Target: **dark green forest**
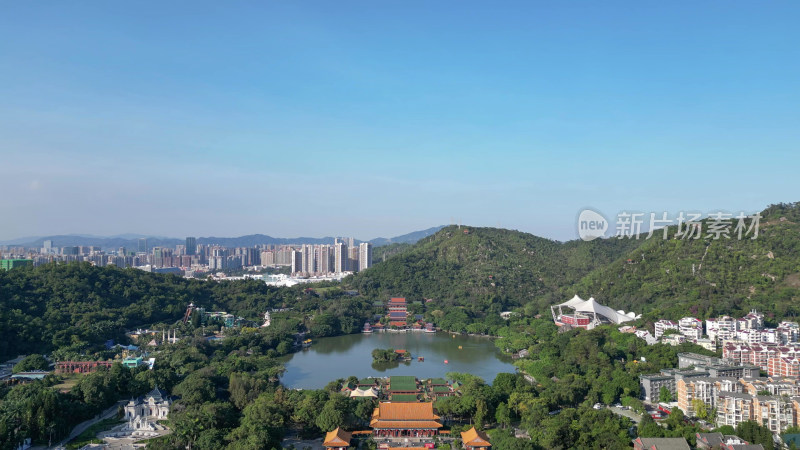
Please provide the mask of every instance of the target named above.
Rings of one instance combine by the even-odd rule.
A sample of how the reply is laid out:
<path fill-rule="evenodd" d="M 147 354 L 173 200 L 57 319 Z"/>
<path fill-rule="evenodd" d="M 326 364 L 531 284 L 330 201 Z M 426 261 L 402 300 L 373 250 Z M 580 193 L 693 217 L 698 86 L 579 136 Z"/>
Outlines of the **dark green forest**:
<path fill-rule="evenodd" d="M 362 298 L 345 296 L 340 289 L 327 291 L 324 297 L 299 288 L 274 288 L 254 280 L 219 282 L 187 279 L 173 275 L 148 273 L 135 269 L 122 269 L 111 266 L 101 268 L 83 264 L 50 264 L 32 268 L 22 268 L 0 273 L 0 330 L 3 338 L 0 342 L 0 361 L 20 354 L 56 352 L 61 356 L 95 350 L 108 339 L 126 342 L 125 332 L 136 328 L 160 324 L 168 326 L 181 320 L 190 302 L 212 311 L 227 311 L 258 323 L 267 309 L 291 307 L 294 314 L 317 336 L 356 332 L 372 312 L 373 306 Z"/>

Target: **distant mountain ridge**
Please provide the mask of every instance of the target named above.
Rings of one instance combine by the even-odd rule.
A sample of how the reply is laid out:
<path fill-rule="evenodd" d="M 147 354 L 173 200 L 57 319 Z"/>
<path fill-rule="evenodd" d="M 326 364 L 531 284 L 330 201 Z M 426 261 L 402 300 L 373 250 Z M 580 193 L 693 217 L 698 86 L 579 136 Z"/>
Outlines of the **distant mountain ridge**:
<path fill-rule="evenodd" d="M 0 241 L 0 245 L 19 246 L 30 248 L 41 248 L 46 240 L 52 240 L 55 247 L 76 246 L 96 246 L 106 249 L 115 249 L 122 247 L 132 250 L 138 247 L 138 238 L 147 238 L 148 248 L 159 247 L 173 247 L 184 243 L 185 239 L 149 236 L 132 233 L 128 233 L 120 235 L 107 237 L 77 234 L 30 237 L 19 238 L 6 241 Z M 333 244 L 336 238 L 328 236 L 320 238 L 308 237 L 286 238 L 278 238 L 262 234 L 254 234 L 236 237 L 197 237 L 197 244 L 218 245 L 229 247 L 253 247 L 259 245 L 289 245 L 312 244 Z M 445 226 L 439 226 L 424 230 L 416 231 L 392 238 L 378 238 L 368 241 L 356 240 L 356 243 L 369 242 L 376 246 L 381 246 L 396 243 L 405 243 L 412 244 L 425 237 L 432 235 Z"/>
<path fill-rule="evenodd" d="M 376 246 L 381 246 L 396 243 L 404 243 L 413 244 L 424 238 L 434 234 L 446 226 L 444 224 L 439 226 L 433 227 L 423 230 L 413 232 L 392 238 L 376 238 L 369 241 L 371 243 Z"/>

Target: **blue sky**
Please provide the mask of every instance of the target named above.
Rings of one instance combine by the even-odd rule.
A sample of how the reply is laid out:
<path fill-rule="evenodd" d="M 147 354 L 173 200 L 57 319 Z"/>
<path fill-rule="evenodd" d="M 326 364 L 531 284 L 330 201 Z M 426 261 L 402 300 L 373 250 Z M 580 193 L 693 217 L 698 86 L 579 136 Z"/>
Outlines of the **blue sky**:
<path fill-rule="evenodd" d="M 561 240 L 574 238 L 577 213 L 587 205 L 612 216 L 619 211 L 756 211 L 770 203 L 800 200 L 800 27 L 800 2 L 596 2 L 392 2 L 95 2 L 11 2 L 0 10 L 0 191 L 0 239 L 62 233 L 227 236 L 256 233 L 284 236 L 353 235 L 362 239 L 400 234 L 458 220 L 465 224 L 511 228 Z"/>

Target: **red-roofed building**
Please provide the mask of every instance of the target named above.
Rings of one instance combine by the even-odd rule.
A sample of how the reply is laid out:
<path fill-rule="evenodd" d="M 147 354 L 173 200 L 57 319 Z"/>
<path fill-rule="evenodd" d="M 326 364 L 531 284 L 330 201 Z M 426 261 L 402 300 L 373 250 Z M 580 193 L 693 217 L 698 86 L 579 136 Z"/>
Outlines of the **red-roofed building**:
<path fill-rule="evenodd" d="M 780 357 L 778 358 L 771 358 L 768 362 L 768 373 L 773 376 L 790 377 L 796 377 L 800 376 L 800 358 Z"/>
<path fill-rule="evenodd" d="M 438 421 L 440 417 L 434 414 L 432 402 L 403 403 L 381 402 L 378 407 L 374 410 L 370 424 L 374 431 L 374 437 L 433 437 L 443 425 Z"/>
<path fill-rule="evenodd" d="M 491 447 L 488 436 L 474 427 L 461 433 L 462 442 L 465 450 L 489 450 Z"/>
<path fill-rule="evenodd" d="M 388 316 L 391 325 L 401 328 L 407 327 L 407 318 L 408 314 L 407 307 L 407 303 L 405 298 L 391 298 L 387 304 Z"/>
<path fill-rule="evenodd" d="M 350 445 L 351 437 L 352 437 L 351 433 L 344 431 L 338 427 L 332 431 L 327 433 L 324 440 L 323 445 L 328 450 L 346 450 Z"/>

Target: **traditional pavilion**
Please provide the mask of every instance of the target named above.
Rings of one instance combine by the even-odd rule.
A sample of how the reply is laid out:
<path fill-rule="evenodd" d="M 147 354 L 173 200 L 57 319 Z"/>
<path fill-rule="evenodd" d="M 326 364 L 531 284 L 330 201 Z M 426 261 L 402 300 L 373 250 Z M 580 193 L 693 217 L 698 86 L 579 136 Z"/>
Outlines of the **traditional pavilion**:
<path fill-rule="evenodd" d="M 352 434 L 349 432 L 344 431 L 337 427 L 336 429 L 327 433 L 326 434 L 323 444 L 324 447 L 329 450 L 346 450 L 350 445 Z"/>
<path fill-rule="evenodd" d="M 474 426 L 470 429 L 461 433 L 462 442 L 465 450 L 490 450 L 491 445 L 486 434 L 477 430 Z"/>
<path fill-rule="evenodd" d="M 387 305 L 390 324 L 402 328 L 407 326 L 407 303 L 405 298 L 391 298 Z"/>
<path fill-rule="evenodd" d="M 431 437 L 437 434 L 442 425 L 438 420 L 440 417 L 434 414 L 432 402 L 403 403 L 381 402 L 378 407 L 374 410 L 370 424 L 374 431 L 374 437 Z"/>

